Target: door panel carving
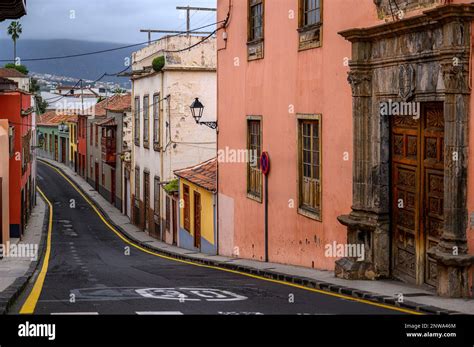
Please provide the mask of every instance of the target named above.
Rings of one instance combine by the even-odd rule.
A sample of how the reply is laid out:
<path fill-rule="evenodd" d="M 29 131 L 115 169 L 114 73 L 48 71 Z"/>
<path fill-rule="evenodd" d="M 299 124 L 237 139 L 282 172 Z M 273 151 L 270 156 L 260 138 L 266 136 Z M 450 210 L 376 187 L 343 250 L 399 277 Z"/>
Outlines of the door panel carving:
<path fill-rule="evenodd" d="M 392 233 L 393 247 L 392 272 L 394 276 L 404 281 L 421 284 L 436 285 L 436 262 L 428 256 L 427 251 L 438 244 L 443 230 L 444 162 L 444 126 L 443 107 L 442 103 L 423 104 L 423 113 L 420 119 L 416 120 L 412 117 L 393 117 L 391 124 L 392 186 Z"/>

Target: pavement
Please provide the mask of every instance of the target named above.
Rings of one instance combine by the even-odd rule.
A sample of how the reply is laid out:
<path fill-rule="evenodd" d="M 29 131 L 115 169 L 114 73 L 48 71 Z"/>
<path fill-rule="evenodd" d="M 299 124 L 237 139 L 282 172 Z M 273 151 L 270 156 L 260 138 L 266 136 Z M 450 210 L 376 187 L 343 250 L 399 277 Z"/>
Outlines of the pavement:
<path fill-rule="evenodd" d="M 46 159 L 41 159 L 61 170 L 95 205 L 125 238 L 141 246 L 143 250 L 161 254 L 165 258 L 149 257 L 141 252 L 123 260 L 117 253 L 117 249 L 111 250 L 107 248 L 122 246 L 120 250 L 123 254 L 123 240 L 118 239 L 110 230 L 104 230 L 102 223 L 85 204 L 80 204 L 83 214 L 78 217 L 62 211 L 60 219 L 69 221 L 78 218 L 82 223 L 68 223 L 81 230 L 73 233 L 84 235 L 85 239 L 81 247 L 97 248 L 78 258 L 78 265 L 62 268 L 60 264 L 69 263 L 62 254 L 68 250 L 74 255 L 68 237 L 56 241 L 57 247 L 65 245 L 56 255 L 55 266 L 62 275 L 65 270 L 71 278 L 85 280 L 102 284 L 91 288 L 103 288 L 105 293 L 120 297 L 139 293 L 150 298 L 161 293 L 146 293 L 147 285 L 158 281 L 161 289 L 168 287 L 177 295 L 192 297 L 185 288 L 180 291 L 178 287 L 191 285 L 201 288 L 210 287 L 248 298 L 237 305 L 219 309 L 209 305 L 201 306 L 191 309 L 186 313 L 214 313 L 237 312 L 323 314 L 381 314 L 394 313 L 376 305 L 397 307 L 430 314 L 474 314 L 474 299 L 453 299 L 437 297 L 435 291 L 390 280 L 364 281 L 352 281 L 335 278 L 333 272 L 273 263 L 265 263 L 251 260 L 209 255 L 190 251 L 158 241 L 131 224 L 129 219 L 108 202 L 82 178 L 65 165 Z M 59 200 L 69 201 L 71 194 L 81 201 L 80 196 L 64 183 L 58 184 L 62 179 L 50 168 L 40 163 L 39 172 L 45 181 L 50 181 L 51 185 L 39 180 L 47 195 L 53 198 L 57 207 L 64 208 Z M 84 274 L 79 277 L 78 272 L 83 264 L 89 264 L 88 271 L 100 269 L 107 273 L 107 265 L 124 267 L 120 276 L 127 281 L 111 277 L 106 280 Z M 50 309 L 41 302 L 62 300 L 70 294 L 70 290 L 58 293 L 59 289 L 51 289 L 52 293 L 40 299 L 40 313 Z M 301 305 L 287 305 L 289 299 L 297 291 Z M 268 279 L 264 281 L 240 275 L 229 274 L 228 270 Z M 205 267 L 195 266 L 166 259 L 167 257 L 180 261 L 190 262 Z M 146 276 L 142 278 L 130 270 L 130 266 Z M 80 295 L 80 280 L 73 289 Z M 164 306 L 172 312 L 176 311 L 176 305 Z M 353 298 L 357 301 L 341 299 L 338 295 Z M 356 300 L 375 303 L 372 307 Z M 102 294 L 93 293 L 93 301 Z M 290 287 L 271 282 L 288 283 Z M 225 271 L 214 271 L 212 267 L 220 268 Z M 146 310 L 149 304 L 145 304 L 141 310 Z M 315 290 L 310 292 L 302 288 Z M 116 308 L 121 313 L 123 308 Z M 129 287 L 123 288 L 125 282 Z M 111 309 L 105 312 L 115 312 Z"/>
<path fill-rule="evenodd" d="M 10 239 L 10 245 L 21 247 L 21 245 L 36 245 L 38 252 L 36 259 L 21 257 L 4 257 L 0 262 L 0 314 L 5 314 L 13 304 L 15 300 L 21 293 L 34 273 L 41 259 L 44 249 L 44 238 L 46 230 L 45 219 L 45 215 L 48 210 L 44 202 L 38 194 L 37 199 L 37 203 L 32 212 L 26 227 L 25 232 L 21 240 L 18 238 Z"/>

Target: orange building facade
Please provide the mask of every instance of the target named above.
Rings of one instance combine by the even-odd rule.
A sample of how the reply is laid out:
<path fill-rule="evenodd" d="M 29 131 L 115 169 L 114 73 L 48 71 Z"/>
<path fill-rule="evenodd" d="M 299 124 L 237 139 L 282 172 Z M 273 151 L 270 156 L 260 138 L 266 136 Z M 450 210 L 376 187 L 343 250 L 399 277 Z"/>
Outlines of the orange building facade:
<path fill-rule="evenodd" d="M 34 205 L 35 185 L 35 180 L 31 173 L 32 157 L 31 150 L 33 134 L 32 125 L 32 120 L 31 95 L 21 90 L 9 87 L 0 91 L 0 119 L 7 119 L 9 123 L 9 137 L 10 139 L 9 150 L 9 212 L 10 232 L 9 237 L 20 238 L 23 234 L 29 216 Z"/>
<path fill-rule="evenodd" d="M 473 8 L 467 1 L 403 0 L 392 1 L 384 0 L 249 0 L 242 1 L 218 0 L 218 21 L 224 21 L 218 33 L 218 151 L 223 152 L 246 150 L 258 157 L 265 151 L 269 154 L 271 167 L 268 177 L 268 204 L 265 203 L 265 177 L 258 162 L 241 162 L 232 157 L 219 161 L 218 182 L 218 241 L 220 254 L 327 270 L 335 270 L 337 276 L 349 279 L 395 278 L 409 283 L 436 288 L 439 295 L 457 297 L 471 296 L 474 254 L 473 152 L 469 145 L 472 129 L 471 57 Z M 397 104 L 406 112 L 383 113 L 382 108 Z"/>

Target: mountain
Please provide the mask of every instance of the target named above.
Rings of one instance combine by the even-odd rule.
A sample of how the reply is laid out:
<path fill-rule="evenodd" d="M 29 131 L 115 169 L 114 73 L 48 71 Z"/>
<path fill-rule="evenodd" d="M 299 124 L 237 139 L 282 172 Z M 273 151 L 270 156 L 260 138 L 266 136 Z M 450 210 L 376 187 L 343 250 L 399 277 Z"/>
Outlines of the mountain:
<path fill-rule="evenodd" d="M 64 59 L 58 59 L 42 61 L 23 61 L 22 64 L 26 65 L 31 72 L 55 74 L 56 75 L 93 80 L 98 78 L 104 73 L 116 73 L 125 69 L 126 58 L 130 57 L 133 52 L 141 48 L 139 45 L 135 47 L 128 48 L 100 54 Z M 41 40 L 21 39 L 17 40 L 17 54 L 21 59 L 51 57 L 86 53 L 104 50 L 112 49 L 128 45 L 106 42 L 96 42 L 79 40 L 59 39 Z M 12 40 L 6 39 L 0 39 L 0 60 L 12 59 L 13 53 L 13 45 Z M 125 84 L 129 83 L 128 78 L 106 77 L 101 81 L 107 81 Z M 3 66 L 5 62 L 0 63 Z"/>

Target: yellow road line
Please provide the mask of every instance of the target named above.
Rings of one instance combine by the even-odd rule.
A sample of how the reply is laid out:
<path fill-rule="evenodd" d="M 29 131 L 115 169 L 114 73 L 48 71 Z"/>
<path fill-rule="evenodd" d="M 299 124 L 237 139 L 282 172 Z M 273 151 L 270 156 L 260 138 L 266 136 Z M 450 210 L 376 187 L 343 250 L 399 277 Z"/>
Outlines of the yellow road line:
<path fill-rule="evenodd" d="M 49 206 L 49 218 L 46 251 L 42 267 L 31 292 L 26 300 L 19 313 L 22 314 L 33 314 L 37 303 L 41 293 L 47 272 L 49 264 L 49 260 L 51 251 L 51 240 L 53 217 L 53 206 L 46 196 L 38 186 L 37 189 L 38 191 L 47 203 Z"/>
<path fill-rule="evenodd" d="M 227 269 L 216 266 L 201 264 L 195 262 L 173 258 L 173 257 L 163 255 L 144 248 L 132 242 L 124 236 L 109 223 L 91 200 L 87 196 L 86 197 L 73 181 L 72 181 L 56 167 L 46 162 L 40 160 L 41 162 L 55 170 L 60 175 L 77 191 L 92 208 L 107 227 L 126 243 L 135 248 L 145 253 L 158 257 L 172 261 L 182 263 L 199 267 L 217 270 L 244 276 L 269 282 L 276 283 L 300 289 L 335 297 L 347 300 L 366 304 L 408 314 L 419 315 L 423 315 L 423 313 L 408 309 L 388 305 L 350 296 L 321 290 L 307 287 L 293 283 L 267 278 L 260 276 L 234 270 Z"/>

